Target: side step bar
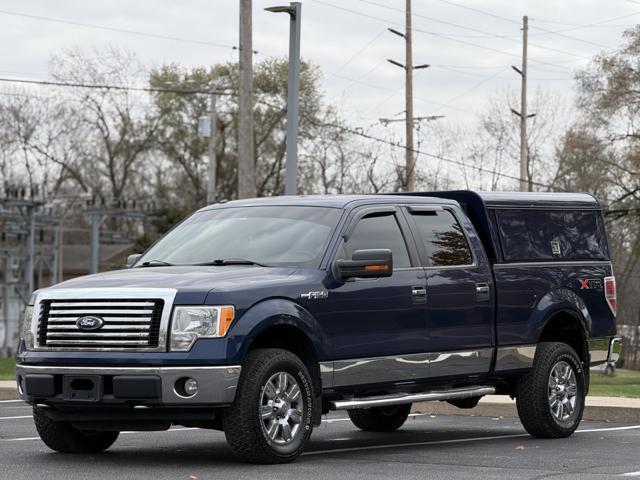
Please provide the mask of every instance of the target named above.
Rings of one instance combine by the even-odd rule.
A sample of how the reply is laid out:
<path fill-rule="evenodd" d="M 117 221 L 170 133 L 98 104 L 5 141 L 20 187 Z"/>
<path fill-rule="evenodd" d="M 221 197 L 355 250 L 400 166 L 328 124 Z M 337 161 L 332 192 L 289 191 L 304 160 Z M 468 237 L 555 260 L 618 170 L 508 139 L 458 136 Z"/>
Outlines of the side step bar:
<path fill-rule="evenodd" d="M 365 397 L 334 401 L 330 402 L 329 406 L 331 410 L 347 410 L 405 404 L 418 402 L 435 401 L 466 398 L 480 396 L 495 394 L 495 388 L 487 386 L 473 387 L 457 388 L 446 390 L 418 393 L 399 393 L 380 396 Z"/>

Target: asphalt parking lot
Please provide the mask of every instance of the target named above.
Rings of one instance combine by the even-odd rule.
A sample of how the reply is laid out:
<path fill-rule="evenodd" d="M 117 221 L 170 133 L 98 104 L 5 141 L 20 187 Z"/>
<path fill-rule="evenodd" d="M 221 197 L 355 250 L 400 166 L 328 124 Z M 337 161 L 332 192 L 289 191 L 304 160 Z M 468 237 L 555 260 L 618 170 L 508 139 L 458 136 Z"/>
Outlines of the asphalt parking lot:
<path fill-rule="evenodd" d="M 233 458 L 222 433 L 176 427 L 167 432 L 124 433 L 106 454 L 86 456 L 51 453 L 37 437 L 32 421 L 30 407 L 19 401 L 0 402 L 0 479 L 67 479 L 112 478 L 120 480 L 139 478 L 192 480 L 221 478 L 226 480 L 254 478 L 303 479 L 312 478 L 369 479 L 373 478 L 442 479 L 472 478 L 477 479 L 519 478 L 534 479 L 557 477 L 585 478 L 640 477 L 640 425 L 584 421 L 574 437 L 561 440 L 538 440 L 527 435 L 516 418 L 417 415 L 410 418 L 402 429 L 391 434 L 374 434 L 362 432 L 353 427 L 344 414 L 331 415 L 315 430 L 306 453 L 294 464 L 271 466 L 244 465 Z"/>

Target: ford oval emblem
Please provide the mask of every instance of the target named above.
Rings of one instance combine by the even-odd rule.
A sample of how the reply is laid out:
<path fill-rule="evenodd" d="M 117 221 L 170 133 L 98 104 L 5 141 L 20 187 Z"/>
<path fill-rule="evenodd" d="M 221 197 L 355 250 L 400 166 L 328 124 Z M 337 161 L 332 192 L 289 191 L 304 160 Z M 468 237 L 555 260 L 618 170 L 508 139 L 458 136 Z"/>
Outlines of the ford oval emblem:
<path fill-rule="evenodd" d="M 76 322 L 78 329 L 84 331 L 94 331 L 100 329 L 104 325 L 104 321 L 101 317 L 95 316 L 84 316 L 79 318 Z"/>

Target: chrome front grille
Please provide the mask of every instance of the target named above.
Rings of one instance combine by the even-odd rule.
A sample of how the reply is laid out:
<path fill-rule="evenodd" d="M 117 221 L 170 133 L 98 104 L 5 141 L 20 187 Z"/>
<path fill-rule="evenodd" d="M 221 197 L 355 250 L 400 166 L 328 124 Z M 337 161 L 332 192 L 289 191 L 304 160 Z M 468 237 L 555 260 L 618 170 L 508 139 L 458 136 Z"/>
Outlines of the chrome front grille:
<path fill-rule="evenodd" d="M 119 298 L 103 299 L 49 299 L 41 300 L 37 334 L 37 346 L 41 348 L 87 350 L 102 350 L 157 349 L 160 344 L 160 334 L 164 300 L 156 298 L 130 299 Z M 99 329 L 88 331 L 82 330 L 77 326 L 78 319 L 85 316 L 100 316 L 104 323 Z"/>

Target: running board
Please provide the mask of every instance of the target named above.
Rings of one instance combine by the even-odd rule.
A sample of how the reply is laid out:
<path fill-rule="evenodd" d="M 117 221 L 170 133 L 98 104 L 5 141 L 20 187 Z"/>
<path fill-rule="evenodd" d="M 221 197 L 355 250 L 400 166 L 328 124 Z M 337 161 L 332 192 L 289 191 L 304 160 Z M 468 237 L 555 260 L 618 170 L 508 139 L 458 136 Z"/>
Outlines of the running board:
<path fill-rule="evenodd" d="M 420 402 L 460 399 L 495 394 L 495 388 L 487 386 L 479 386 L 477 387 L 469 387 L 410 394 L 408 393 L 399 393 L 380 396 L 365 397 L 334 401 L 329 402 L 330 410 L 347 410 L 415 403 Z"/>

